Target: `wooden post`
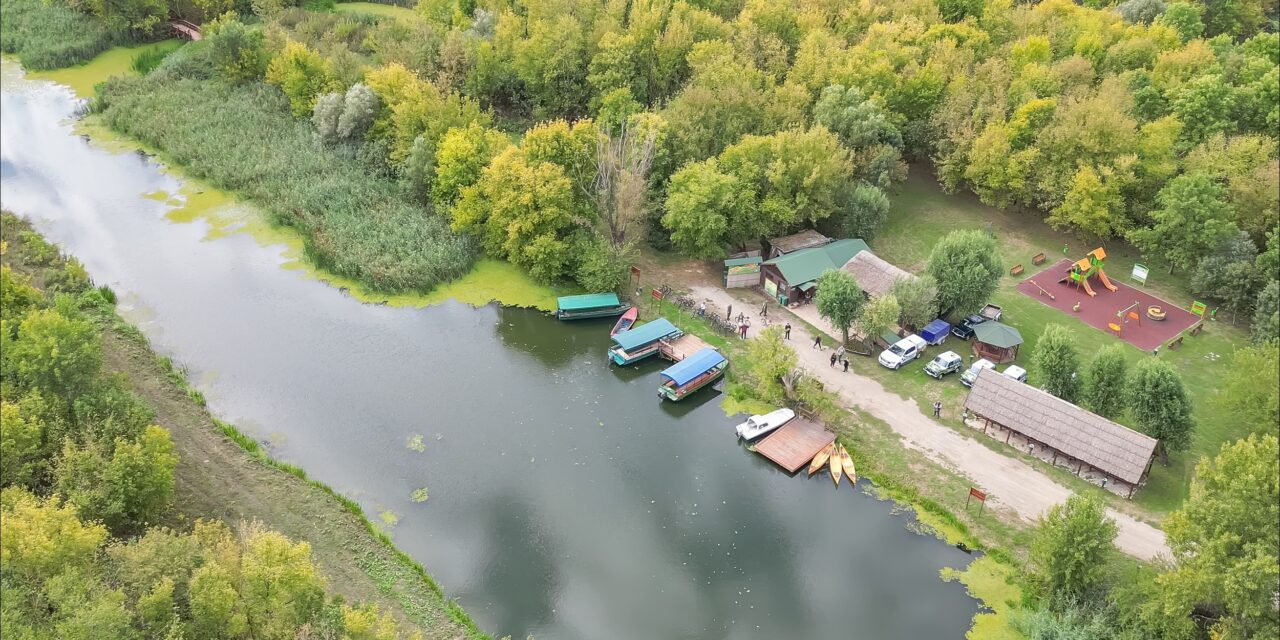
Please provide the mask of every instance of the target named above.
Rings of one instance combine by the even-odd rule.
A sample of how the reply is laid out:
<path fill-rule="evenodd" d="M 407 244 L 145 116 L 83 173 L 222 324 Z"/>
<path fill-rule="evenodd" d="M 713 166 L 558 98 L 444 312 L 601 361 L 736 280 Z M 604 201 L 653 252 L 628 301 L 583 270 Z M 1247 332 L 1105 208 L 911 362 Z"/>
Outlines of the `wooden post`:
<path fill-rule="evenodd" d="M 1008 444 L 1012 434 L 1013 430 L 1006 427 L 1006 444 Z"/>
<path fill-rule="evenodd" d="M 1058 454 L 1057 450 L 1055 449 L 1054 451 L 1052 463 L 1050 464 L 1056 465 Z"/>

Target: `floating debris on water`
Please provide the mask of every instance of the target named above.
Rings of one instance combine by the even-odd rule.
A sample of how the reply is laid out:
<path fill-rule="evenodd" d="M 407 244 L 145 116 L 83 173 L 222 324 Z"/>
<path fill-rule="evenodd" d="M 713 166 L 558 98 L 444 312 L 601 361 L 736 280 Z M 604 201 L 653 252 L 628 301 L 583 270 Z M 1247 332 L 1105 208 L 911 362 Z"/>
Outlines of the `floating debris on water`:
<path fill-rule="evenodd" d="M 406 443 L 406 447 L 411 450 L 421 453 L 425 452 L 425 446 L 422 434 L 411 434 Z"/>
<path fill-rule="evenodd" d="M 411 496 L 412 503 L 422 503 L 428 501 L 428 489 L 425 487 L 413 489 Z"/>

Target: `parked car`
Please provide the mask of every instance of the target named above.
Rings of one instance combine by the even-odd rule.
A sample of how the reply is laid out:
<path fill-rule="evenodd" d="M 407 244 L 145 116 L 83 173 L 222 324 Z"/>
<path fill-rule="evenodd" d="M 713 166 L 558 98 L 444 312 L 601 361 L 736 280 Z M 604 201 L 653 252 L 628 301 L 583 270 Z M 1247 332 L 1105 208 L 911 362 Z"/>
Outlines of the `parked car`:
<path fill-rule="evenodd" d="M 920 356 L 928 345 L 919 335 L 911 334 L 900 340 L 881 353 L 878 360 L 881 365 L 891 369 L 897 369 Z"/>
<path fill-rule="evenodd" d="M 933 358 L 924 368 L 925 373 L 935 378 L 942 379 L 945 375 L 959 371 L 963 366 L 963 358 L 958 354 L 952 351 L 946 351 Z"/>
<path fill-rule="evenodd" d="M 987 321 L 987 318 L 977 314 L 973 314 L 968 316 L 952 327 L 951 334 L 966 341 L 974 336 L 974 326 Z"/>
<path fill-rule="evenodd" d="M 1010 365 L 1001 373 L 1021 382 L 1026 382 L 1027 378 L 1027 371 L 1022 367 L 1015 365 Z"/>
<path fill-rule="evenodd" d="M 966 386 L 972 386 L 979 374 L 984 369 L 995 369 L 995 364 L 984 358 L 976 361 L 961 375 L 960 382 Z"/>
<path fill-rule="evenodd" d="M 988 320 L 997 321 L 1001 320 L 1002 316 L 1002 307 L 994 304 L 988 303 L 984 307 L 978 314 Z"/>

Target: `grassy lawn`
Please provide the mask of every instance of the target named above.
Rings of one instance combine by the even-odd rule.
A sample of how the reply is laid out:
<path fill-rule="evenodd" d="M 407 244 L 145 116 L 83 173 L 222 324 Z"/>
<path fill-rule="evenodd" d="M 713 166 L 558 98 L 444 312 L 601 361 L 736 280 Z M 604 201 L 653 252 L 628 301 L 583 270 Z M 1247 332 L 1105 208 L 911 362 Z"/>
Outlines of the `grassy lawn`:
<path fill-rule="evenodd" d="M 340 12 L 369 14 L 384 17 L 409 20 L 418 20 L 418 14 L 412 9 L 404 7 L 371 2 L 345 2 L 334 5 L 334 10 Z"/>
<path fill-rule="evenodd" d="M 1004 278 L 993 300 L 1004 308 L 1007 322 L 1019 329 L 1026 341 L 1017 363 L 1030 369 L 1031 351 L 1047 323 L 1059 323 L 1073 330 L 1083 362 L 1087 363 L 1100 348 L 1119 340 L 1078 320 L 1019 293 L 1014 287 L 1022 278 L 1039 270 L 1030 263 L 1033 255 L 1044 251 L 1052 262 L 1063 255 L 1063 245 L 1068 247 L 1067 257 L 1078 258 L 1100 244 L 1051 229 L 1033 212 L 1008 212 L 985 206 L 970 194 L 945 194 L 922 167 L 916 167 L 899 194 L 893 196 L 890 217 L 880 236 L 871 244 L 879 256 L 912 271 L 922 271 L 932 246 L 949 231 L 968 228 L 989 229 L 996 235 L 1006 269 L 1020 263 L 1027 269 L 1023 276 Z M 1174 366 L 1182 375 L 1195 406 L 1196 429 L 1190 451 L 1172 456 L 1167 467 L 1156 464 L 1146 486 L 1134 495 L 1137 505 L 1164 514 L 1180 505 L 1186 496 L 1189 480 L 1199 457 L 1215 454 L 1223 443 L 1246 436 L 1248 430 L 1213 418 L 1210 403 L 1219 379 L 1229 370 L 1231 355 L 1237 346 L 1248 343 L 1245 331 L 1224 321 L 1212 323 L 1199 336 L 1187 337 L 1178 351 L 1163 350 L 1159 356 Z M 967 391 L 953 375 L 941 383 L 922 374 L 923 362 L 896 372 L 886 371 L 868 358 L 850 362 L 862 373 L 876 378 L 888 387 L 916 399 L 924 410 L 937 398 L 948 408 L 959 408 Z M 1191 300 L 1183 273 L 1170 275 L 1160 260 L 1146 260 L 1152 270 L 1147 289 L 1182 308 L 1190 307 Z M 1133 264 L 1141 259 L 1137 251 L 1126 243 L 1113 241 L 1106 244 L 1108 271 L 1114 280 L 1127 282 Z M 1131 364 L 1150 355 L 1124 343 Z M 952 337 L 947 347 L 967 356 L 968 351 Z M 1028 382 L 1037 383 L 1035 370 Z"/>

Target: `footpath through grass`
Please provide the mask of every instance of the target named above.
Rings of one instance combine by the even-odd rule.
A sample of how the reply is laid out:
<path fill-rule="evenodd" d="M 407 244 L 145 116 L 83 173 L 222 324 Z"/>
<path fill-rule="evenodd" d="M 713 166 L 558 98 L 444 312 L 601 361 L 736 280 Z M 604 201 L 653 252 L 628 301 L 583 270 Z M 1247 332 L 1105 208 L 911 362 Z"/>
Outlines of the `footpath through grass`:
<path fill-rule="evenodd" d="M 933 245 L 947 233 L 959 229 L 990 229 L 998 240 L 1006 274 L 992 301 L 1004 307 L 1005 321 L 1019 330 L 1025 340 L 1016 363 L 1030 369 L 1032 349 L 1048 323 L 1061 324 L 1073 330 L 1083 366 L 1101 347 L 1115 343 L 1125 344 L 1125 353 L 1131 365 L 1151 355 L 1016 291 L 1016 283 L 1038 271 L 1031 258 L 1042 251 L 1052 263 L 1064 255 L 1078 259 L 1100 244 L 1051 230 L 1035 212 L 1007 212 L 983 205 L 970 193 L 950 195 L 943 192 L 924 167 L 914 167 L 911 177 L 893 198 L 890 216 L 879 237 L 871 243 L 874 251 L 884 259 L 916 273 L 923 272 Z M 1249 435 L 1246 428 L 1214 418 L 1211 401 L 1238 345 L 1248 344 L 1245 331 L 1224 321 L 1211 322 L 1201 334 L 1185 339 L 1177 351 L 1162 349 L 1159 355 L 1180 372 L 1193 402 L 1196 428 L 1189 451 L 1171 456 L 1168 466 L 1155 464 L 1146 487 L 1139 489 L 1133 499 L 1138 506 L 1163 514 L 1175 509 L 1185 500 L 1195 463 L 1201 457 L 1216 454 L 1222 444 Z M 888 388 L 919 401 L 923 411 L 936 399 L 958 410 L 967 392 L 954 375 L 940 382 L 923 375 L 923 361 L 896 372 L 885 370 L 869 359 L 850 361 L 861 373 L 874 377 Z M 1152 267 L 1147 290 L 1184 309 L 1191 305 L 1186 273 L 1168 274 L 1167 265 L 1158 259 L 1145 260 L 1127 243 L 1112 241 L 1104 245 L 1108 255 L 1106 269 L 1113 280 L 1126 281 L 1136 261 Z M 945 347 L 967 356 L 968 348 L 952 337 Z M 1014 264 L 1023 264 L 1025 272 L 1018 276 L 1006 275 Z M 1035 370 L 1029 382 L 1036 385 Z"/>

